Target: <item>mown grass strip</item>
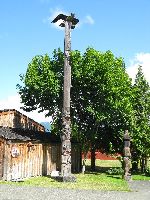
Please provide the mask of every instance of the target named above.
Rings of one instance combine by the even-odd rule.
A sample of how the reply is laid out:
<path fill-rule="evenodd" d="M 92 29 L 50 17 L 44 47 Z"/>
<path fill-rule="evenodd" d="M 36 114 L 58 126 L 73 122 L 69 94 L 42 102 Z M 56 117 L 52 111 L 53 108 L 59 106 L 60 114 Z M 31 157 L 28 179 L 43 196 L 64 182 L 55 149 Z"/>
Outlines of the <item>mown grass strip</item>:
<path fill-rule="evenodd" d="M 49 177 L 38 177 L 30 178 L 23 181 L 25 182 L 12 182 L 6 181 L 8 182 L 2 181 L 0 181 L 0 184 L 7 184 L 25 186 L 32 186 L 49 187 L 62 188 L 73 189 L 77 189 L 96 190 L 104 190 L 125 191 L 129 191 L 129 188 L 127 182 L 121 179 L 121 177 L 112 177 L 108 176 L 104 173 L 99 173 L 93 174 L 95 173 L 91 173 L 87 174 L 76 174 L 77 181 L 74 183 L 65 183 L 59 182 Z"/>

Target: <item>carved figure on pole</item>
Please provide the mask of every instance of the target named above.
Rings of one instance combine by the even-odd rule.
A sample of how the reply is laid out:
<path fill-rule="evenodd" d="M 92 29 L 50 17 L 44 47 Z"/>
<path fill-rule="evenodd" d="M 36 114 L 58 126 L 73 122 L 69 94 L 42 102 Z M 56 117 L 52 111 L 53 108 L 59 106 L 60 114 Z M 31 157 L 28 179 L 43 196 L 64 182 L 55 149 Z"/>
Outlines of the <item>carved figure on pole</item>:
<path fill-rule="evenodd" d="M 70 17 L 63 14 L 59 14 L 52 22 L 52 23 L 56 23 L 56 22 L 61 19 L 64 22 L 60 24 L 61 27 L 65 27 L 65 31 L 64 50 L 64 77 L 63 96 L 63 101 L 62 120 L 62 127 L 61 140 L 62 144 L 61 161 L 61 175 L 62 181 L 67 182 L 71 182 L 75 181 L 75 177 L 71 174 L 71 144 L 70 140 L 71 136 L 71 129 L 70 110 L 70 99 L 71 79 L 71 67 L 70 62 L 71 42 L 71 29 L 74 29 L 76 24 L 80 21 L 79 20 L 75 18 L 75 15 L 71 13 Z"/>
<path fill-rule="evenodd" d="M 131 139 L 128 133 L 128 130 L 125 130 L 124 139 L 124 145 L 123 158 L 124 174 L 123 178 L 128 181 L 132 180 L 131 179 L 131 158 L 130 145 L 130 141 Z"/>

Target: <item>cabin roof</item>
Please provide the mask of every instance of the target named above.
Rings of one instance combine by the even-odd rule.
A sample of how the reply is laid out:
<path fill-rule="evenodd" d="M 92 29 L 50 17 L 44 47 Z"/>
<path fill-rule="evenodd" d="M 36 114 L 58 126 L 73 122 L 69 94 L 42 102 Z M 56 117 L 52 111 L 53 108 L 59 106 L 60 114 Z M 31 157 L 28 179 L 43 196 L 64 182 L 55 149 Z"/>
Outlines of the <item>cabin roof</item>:
<path fill-rule="evenodd" d="M 2 138 L 7 140 L 11 140 L 28 141 L 38 141 L 42 143 L 43 142 L 49 143 L 50 142 L 54 142 L 58 143 L 62 142 L 60 140 L 60 136 L 58 135 L 52 134 L 49 132 L 42 132 L 30 130 L 15 128 L 4 127 L 0 127 L 0 138 Z"/>
<path fill-rule="evenodd" d="M 15 140 L 28 141 L 32 139 L 26 135 L 18 134 L 20 133 L 16 131 L 11 128 L 6 128 L 8 127 L 4 128 L 6 127 L 1 127 L 0 130 L 0 137 L 1 137 L 7 140 Z"/>

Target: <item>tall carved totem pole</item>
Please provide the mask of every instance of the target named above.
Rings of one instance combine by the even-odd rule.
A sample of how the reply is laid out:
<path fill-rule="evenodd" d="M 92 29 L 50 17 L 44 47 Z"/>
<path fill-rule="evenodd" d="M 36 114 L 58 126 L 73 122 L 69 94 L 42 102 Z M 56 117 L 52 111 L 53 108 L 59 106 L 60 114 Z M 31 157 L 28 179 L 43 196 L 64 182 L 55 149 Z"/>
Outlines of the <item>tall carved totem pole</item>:
<path fill-rule="evenodd" d="M 71 29 L 74 29 L 76 24 L 80 21 L 73 16 L 75 15 L 71 13 L 71 15 L 67 16 L 63 14 L 59 14 L 52 22 L 53 23 L 57 22 L 59 20 L 63 20 L 63 21 L 60 25 L 61 27 L 65 27 L 65 31 L 64 50 L 64 77 L 63 96 L 63 101 L 62 120 L 62 127 L 61 140 L 62 144 L 61 149 L 61 178 L 63 182 L 73 182 L 75 181 L 75 177 L 71 174 L 71 140 L 70 142 L 71 134 L 71 129 L 70 110 L 70 99 L 71 79 L 71 67 L 70 62 L 71 42 Z"/>
<path fill-rule="evenodd" d="M 130 145 L 130 141 L 131 139 L 128 133 L 128 130 L 125 130 L 124 137 L 124 147 L 123 158 L 124 174 L 123 178 L 128 181 L 132 180 L 131 179 L 131 158 Z"/>

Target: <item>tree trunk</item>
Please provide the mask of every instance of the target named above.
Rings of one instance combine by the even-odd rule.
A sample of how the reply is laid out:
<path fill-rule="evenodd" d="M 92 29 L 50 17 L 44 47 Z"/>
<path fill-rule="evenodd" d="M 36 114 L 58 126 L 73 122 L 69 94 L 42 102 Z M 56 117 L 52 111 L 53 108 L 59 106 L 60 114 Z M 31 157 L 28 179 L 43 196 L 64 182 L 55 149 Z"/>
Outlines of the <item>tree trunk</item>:
<path fill-rule="evenodd" d="M 145 161 L 145 171 L 148 167 L 148 158 L 146 156 Z"/>
<path fill-rule="evenodd" d="M 91 151 L 91 171 L 95 171 L 95 151 L 96 151 L 94 146 L 93 148 L 92 146 Z"/>
<path fill-rule="evenodd" d="M 141 172 L 144 173 L 147 167 L 147 160 L 146 156 L 142 156 L 141 163 Z"/>
<path fill-rule="evenodd" d="M 132 170 L 133 172 L 137 172 L 138 170 L 138 165 L 139 161 L 138 158 L 134 157 L 132 160 Z"/>
<path fill-rule="evenodd" d="M 138 168 L 139 160 L 136 152 L 132 152 L 132 170 L 133 172 L 137 172 L 138 170 Z"/>
<path fill-rule="evenodd" d="M 86 162 L 86 158 L 84 157 L 83 161 L 82 164 L 83 162 L 82 167 L 82 172 L 84 175 L 85 171 L 86 163 L 85 165 Z"/>

